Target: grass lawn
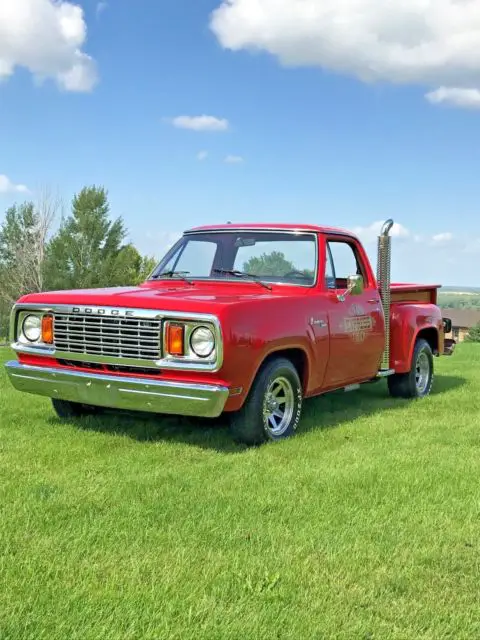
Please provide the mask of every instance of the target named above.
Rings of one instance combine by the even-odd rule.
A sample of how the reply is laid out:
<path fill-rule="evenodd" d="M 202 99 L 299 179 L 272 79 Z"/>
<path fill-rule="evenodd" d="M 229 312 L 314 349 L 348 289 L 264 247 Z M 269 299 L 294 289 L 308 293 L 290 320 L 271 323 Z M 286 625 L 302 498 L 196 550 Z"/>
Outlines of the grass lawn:
<path fill-rule="evenodd" d="M 480 345 L 464 346 L 451 358 L 438 360 L 435 391 L 429 399 L 414 403 L 389 399 L 384 381 L 350 394 L 336 394 L 307 402 L 299 436 L 291 440 L 250 450 L 233 445 L 223 425 L 201 425 L 192 420 L 111 414 L 64 424 L 55 418 L 48 400 L 14 392 L 0 367 L 0 511 L 0 639 L 96 640 L 229 639 L 471 639 L 480 637 Z M 4 348 L 0 360 L 11 356 Z"/>

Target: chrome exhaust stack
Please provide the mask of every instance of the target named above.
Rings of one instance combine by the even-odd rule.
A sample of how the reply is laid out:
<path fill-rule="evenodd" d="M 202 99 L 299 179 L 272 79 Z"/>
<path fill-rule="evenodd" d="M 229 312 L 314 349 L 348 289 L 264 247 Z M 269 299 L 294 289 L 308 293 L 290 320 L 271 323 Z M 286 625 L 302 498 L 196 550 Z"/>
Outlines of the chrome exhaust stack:
<path fill-rule="evenodd" d="M 391 239 L 390 232 L 394 224 L 394 220 L 390 219 L 383 224 L 378 241 L 377 278 L 377 282 L 384 312 L 385 322 L 385 347 L 382 358 L 381 365 L 381 372 L 390 373 L 390 318 L 391 296 L 390 286 L 391 284 Z"/>

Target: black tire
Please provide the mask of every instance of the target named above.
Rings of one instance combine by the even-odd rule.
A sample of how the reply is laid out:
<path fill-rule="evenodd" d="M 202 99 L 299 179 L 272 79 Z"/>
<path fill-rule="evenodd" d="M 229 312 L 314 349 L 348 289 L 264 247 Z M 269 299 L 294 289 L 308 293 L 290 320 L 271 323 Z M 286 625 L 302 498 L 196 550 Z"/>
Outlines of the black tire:
<path fill-rule="evenodd" d="M 58 399 L 52 398 L 52 405 L 58 417 L 63 420 L 67 420 L 73 418 L 77 418 L 86 415 L 94 414 L 99 412 L 99 408 L 92 406 Z"/>
<path fill-rule="evenodd" d="M 230 423 L 231 434 L 235 442 L 251 446 L 261 444 L 268 441 L 276 441 L 285 439 L 294 435 L 301 417 L 303 402 L 303 394 L 301 381 L 298 373 L 291 361 L 285 358 L 279 357 L 268 361 L 259 371 L 248 396 L 241 410 L 232 415 Z M 264 409 L 273 411 L 285 417 L 281 418 L 276 415 L 271 416 L 273 421 L 281 420 L 276 431 L 266 415 L 264 415 Z M 287 402 L 279 402 L 274 398 L 285 398 Z M 272 408 L 276 403 L 276 409 Z M 279 392 L 275 395 L 277 388 Z"/>
<path fill-rule="evenodd" d="M 410 371 L 404 374 L 396 374 L 388 378 L 388 387 L 391 396 L 397 398 L 422 398 L 429 395 L 433 386 L 434 374 L 434 361 L 432 349 L 427 341 L 423 339 L 419 339 L 415 344 Z M 423 373 L 420 372 L 420 366 L 427 367 L 422 369 Z"/>

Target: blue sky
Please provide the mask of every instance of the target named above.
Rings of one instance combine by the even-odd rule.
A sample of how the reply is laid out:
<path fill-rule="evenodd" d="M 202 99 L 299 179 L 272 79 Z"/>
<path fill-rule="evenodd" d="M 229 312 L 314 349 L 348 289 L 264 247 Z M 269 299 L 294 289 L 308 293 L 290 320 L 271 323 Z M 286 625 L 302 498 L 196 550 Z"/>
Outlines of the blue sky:
<path fill-rule="evenodd" d="M 455 73 L 462 74 L 460 63 L 444 72 L 424 70 L 399 82 L 391 68 L 365 83 L 353 65 L 322 64 L 322 52 L 301 50 L 306 38 L 290 19 L 289 34 L 273 32 L 272 43 L 259 36 L 262 21 L 253 31 L 241 10 L 248 8 L 246 0 L 233 0 L 228 19 L 214 31 L 210 28 L 212 11 L 219 8 L 221 0 L 112 0 L 107 4 L 86 0 L 81 4 L 86 36 L 75 43 L 95 62 L 97 78 L 84 74 L 77 88 L 62 79 L 63 87 L 47 67 L 43 68 L 44 82 L 38 83 L 38 72 L 24 50 L 15 53 L 18 65 L 0 82 L 0 177 L 0 210 L 35 193 L 42 185 L 49 185 L 68 199 L 85 184 L 102 184 L 109 190 L 113 215 L 123 215 L 132 240 L 142 251 L 159 256 L 178 233 L 193 225 L 230 221 L 305 222 L 347 227 L 360 233 L 374 256 L 375 223 L 392 216 L 398 224 L 394 241 L 394 276 L 397 280 L 479 285 L 478 266 L 480 259 L 480 115 L 474 89 L 459 89 L 425 99 L 425 94 L 448 81 L 455 83 Z M 193 118 L 204 115 L 224 121 L 224 130 L 194 130 L 173 125 L 179 115 Z M 13 12 L 17 2 L 36 6 L 49 0 L 5 0 Z M 284 42 L 299 40 L 292 60 Z M 41 46 L 40 38 L 31 38 L 28 47 Z M 31 193 L 15 190 L 15 185 L 25 185 Z M 2 32 L 0 26 L 0 78 L 2 57 Z M 258 51 L 246 50 L 254 43 Z"/>

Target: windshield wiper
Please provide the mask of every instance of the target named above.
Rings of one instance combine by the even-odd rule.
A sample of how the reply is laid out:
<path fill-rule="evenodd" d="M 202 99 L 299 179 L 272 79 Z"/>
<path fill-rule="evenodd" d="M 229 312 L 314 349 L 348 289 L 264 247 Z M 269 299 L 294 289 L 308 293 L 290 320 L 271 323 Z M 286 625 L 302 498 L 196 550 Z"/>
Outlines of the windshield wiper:
<path fill-rule="evenodd" d="M 266 283 L 262 281 L 260 277 L 256 275 L 241 271 L 237 270 L 217 269 L 212 270 L 216 273 L 227 275 L 231 275 L 238 278 L 250 279 L 257 283 L 268 290 L 272 290 L 272 287 Z"/>
<path fill-rule="evenodd" d="M 195 284 L 185 277 L 191 272 L 187 271 L 166 271 L 159 274 L 152 275 L 152 279 L 171 278 L 177 278 L 182 280 L 190 284 Z"/>

